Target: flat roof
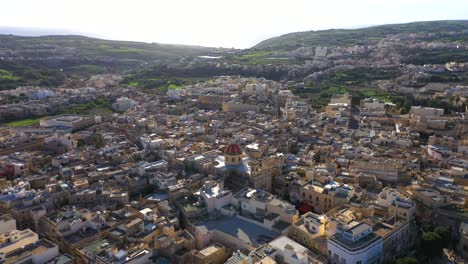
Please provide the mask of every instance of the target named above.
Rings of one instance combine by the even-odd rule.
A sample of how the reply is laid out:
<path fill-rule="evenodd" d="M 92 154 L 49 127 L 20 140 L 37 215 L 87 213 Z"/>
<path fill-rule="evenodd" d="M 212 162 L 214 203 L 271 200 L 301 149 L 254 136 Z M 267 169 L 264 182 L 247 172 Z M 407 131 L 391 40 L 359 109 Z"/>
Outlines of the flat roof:
<path fill-rule="evenodd" d="M 363 222 L 359 224 L 354 226 L 347 231 L 349 233 L 353 234 L 353 235 L 361 233 L 370 228 L 372 227 L 368 224 Z"/>
<path fill-rule="evenodd" d="M 278 237 L 280 234 L 277 232 L 268 229 L 264 227 L 248 221 L 238 217 L 223 217 L 223 218 L 198 224 L 194 224 L 195 227 L 204 234 L 206 234 L 210 231 L 214 231 L 217 230 L 237 238 L 246 243 L 254 247 L 267 243 Z"/>
<path fill-rule="evenodd" d="M 65 122 L 74 122 L 79 121 L 85 118 L 89 118 L 91 116 L 87 116 L 68 114 L 64 114 L 62 115 L 54 116 L 42 119 L 45 120 L 53 120 Z"/>
<path fill-rule="evenodd" d="M 13 263 L 17 263 L 22 260 L 32 255 L 38 255 L 42 254 L 52 248 L 57 246 L 48 240 L 46 239 L 42 239 L 38 241 L 17 249 L 6 255 L 6 264 Z"/>
<path fill-rule="evenodd" d="M 369 246 L 369 245 L 382 238 L 374 233 L 369 233 L 369 234 L 360 239 L 356 241 L 352 241 L 344 238 L 342 235 L 338 234 L 333 235 L 330 239 L 329 242 L 334 242 L 344 247 L 350 251 L 355 251 L 366 247 Z"/>
<path fill-rule="evenodd" d="M 98 239 L 100 240 L 95 240 L 89 244 L 83 247 L 83 250 L 85 250 L 90 253 L 97 253 L 101 251 L 105 248 L 109 247 L 109 242 L 105 239 Z"/>
<path fill-rule="evenodd" d="M 199 251 L 199 253 L 205 256 L 209 256 L 213 254 L 219 250 L 220 249 L 224 247 L 218 244 L 214 244 L 212 245 L 207 247 Z"/>
<path fill-rule="evenodd" d="M 59 256 L 47 262 L 47 264 L 67 264 L 74 263 L 74 258 L 71 256 L 67 254 L 59 254 Z"/>
<path fill-rule="evenodd" d="M 292 247 L 294 251 L 297 255 L 302 255 L 303 257 L 307 256 L 308 249 L 300 244 L 296 242 L 288 237 L 283 235 L 283 236 L 277 238 L 269 243 L 272 247 L 280 250 L 284 250 L 284 248 L 288 245 Z"/>

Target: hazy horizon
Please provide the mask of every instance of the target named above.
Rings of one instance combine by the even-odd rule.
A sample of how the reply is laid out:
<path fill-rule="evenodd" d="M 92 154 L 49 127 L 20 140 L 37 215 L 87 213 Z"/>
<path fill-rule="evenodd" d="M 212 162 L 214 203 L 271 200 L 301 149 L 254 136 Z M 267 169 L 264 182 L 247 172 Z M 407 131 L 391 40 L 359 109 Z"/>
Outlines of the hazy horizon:
<path fill-rule="evenodd" d="M 377 25 L 439 20 L 468 20 L 468 1 L 454 0 L 449 4 L 438 1 L 406 0 L 359 0 L 353 1 L 335 0 L 316 2 L 302 0 L 280 1 L 251 1 L 243 0 L 220 3 L 214 0 L 157 2 L 142 0 L 128 1 L 122 0 L 112 1 L 108 0 L 98 1 L 85 0 L 77 2 L 54 0 L 35 1 L 31 0 L 20 0 L 3 3 L 4 12 L 0 18 L 0 34 L 35 35 L 54 35 L 70 34 L 116 40 L 136 41 L 232 48 L 249 48 L 265 39 L 293 32 L 336 28 L 357 28 Z"/>

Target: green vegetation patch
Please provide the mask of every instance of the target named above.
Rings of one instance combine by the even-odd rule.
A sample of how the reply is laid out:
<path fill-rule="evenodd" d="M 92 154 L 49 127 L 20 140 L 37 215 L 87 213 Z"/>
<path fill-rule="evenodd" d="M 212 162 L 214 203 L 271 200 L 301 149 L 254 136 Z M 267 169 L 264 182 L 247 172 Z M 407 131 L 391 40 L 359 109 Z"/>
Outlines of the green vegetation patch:
<path fill-rule="evenodd" d="M 226 58 L 232 63 L 239 63 L 247 65 L 257 65 L 278 64 L 291 64 L 296 62 L 288 57 L 279 57 L 272 52 L 268 51 L 257 51 L 253 50 L 241 55 L 237 55 Z"/>
<path fill-rule="evenodd" d="M 107 115 L 113 113 L 111 106 L 111 104 L 109 100 L 101 98 L 87 103 L 79 104 L 72 105 L 72 106 L 64 110 L 63 113 L 71 114 L 86 115 Z"/>
<path fill-rule="evenodd" d="M 201 78 L 179 77 L 173 77 L 169 78 L 161 77 L 156 77 L 149 73 L 145 72 L 141 72 L 134 75 L 127 75 L 121 83 L 122 85 L 126 85 L 130 87 L 135 87 L 150 90 L 157 90 L 158 92 L 165 93 L 169 90 L 174 89 L 179 89 L 187 85 L 204 81 L 209 80 L 206 78 Z"/>
<path fill-rule="evenodd" d="M 89 74 L 101 74 L 106 72 L 106 68 L 101 66 L 89 64 L 82 64 L 73 66 L 67 68 L 68 71 L 77 72 L 85 72 Z"/>
<path fill-rule="evenodd" d="M 19 77 L 13 76 L 13 74 L 8 71 L 0 69 L 0 80 L 5 80 L 16 81 L 22 79 Z"/>
<path fill-rule="evenodd" d="M 247 60 L 263 58 L 267 57 L 273 54 L 271 53 L 273 52 L 265 51 L 255 51 L 257 52 L 253 52 L 239 56 L 239 59 L 242 60 Z"/>
<path fill-rule="evenodd" d="M 349 70 L 336 72 L 327 78 L 326 83 L 336 85 L 360 85 L 379 80 L 386 80 L 395 78 L 401 75 L 401 72 L 396 68 L 380 69 L 382 68 L 357 68 Z"/>
<path fill-rule="evenodd" d="M 333 94 L 339 94 L 350 93 L 352 96 L 352 100 L 353 104 L 359 104 L 360 100 L 366 98 L 374 98 L 389 102 L 392 102 L 392 98 L 388 92 L 382 89 L 377 88 L 375 84 L 381 81 L 395 78 L 400 76 L 401 72 L 395 68 L 382 69 L 378 68 L 355 68 L 355 69 L 339 71 L 331 74 L 322 81 L 315 84 L 311 81 L 309 81 L 304 89 L 294 89 L 294 92 L 304 97 L 308 97 L 312 107 L 319 109 L 328 104 Z"/>
<path fill-rule="evenodd" d="M 33 86 L 46 86 L 51 87 L 58 86 L 64 83 L 65 79 L 65 75 L 61 72 L 59 70 L 49 69 L 38 67 L 31 67 L 18 64 L 10 62 L 0 60 L 0 90 L 14 89 L 18 86 L 32 85 Z"/>
<path fill-rule="evenodd" d="M 391 98 L 389 94 L 384 90 L 376 88 L 358 87 L 348 86 L 350 87 L 341 86 L 339 87 L 331 87 L 323 89 L 320 88 L 314 89 L 315 88 L 305 89 L 306 93 L 309 97 L 309 100 L 313 108 L 322 108 L 328 104 L 333 94 L 342 94 L 347 93 L 351 94 L 352 98 L 352 102 L 354 105 L 358 105 L 360 101 L 365 98 L 374 98 L 389 102 L 391 102 Z"/>
<path fill-rule="evenodd" d="M 136 87 L 140 84 L 139 83 L 135 81 L 130 81 L 132 82 L 128 82 L 127 85 L 131 87 Z"/>
<path fill-rule="evenodd" d="M 167 87 L 169 90 L 178 89 L 184 86 L 181 85 L 178 85 L 174 83 L 170 83 Z"/>
<path fill-rule="evenodd" d="M 10 122 L 6 123 L 7 126 L 12 127 L 22 127 L 38 125 L 40 123 L 40 119 L 42 118 L 27 118 L 29 119 L 24 119 Z"/>
<path fill-rule="evenodd" d="M 451 101 L 446 98 L 420 99 L 416 98 L 411 95 L 390 95 L 391 102 L 395 103 L 398 107 L 402 109 L 402 113 L 408 113 L 412 106 L 420 106 L 427 107 L 440 108 L 444 109 L 446 113 L 455 112 L 463 112 L 467 105 L 466 103 L 457 102 L 455 101 Z"/>

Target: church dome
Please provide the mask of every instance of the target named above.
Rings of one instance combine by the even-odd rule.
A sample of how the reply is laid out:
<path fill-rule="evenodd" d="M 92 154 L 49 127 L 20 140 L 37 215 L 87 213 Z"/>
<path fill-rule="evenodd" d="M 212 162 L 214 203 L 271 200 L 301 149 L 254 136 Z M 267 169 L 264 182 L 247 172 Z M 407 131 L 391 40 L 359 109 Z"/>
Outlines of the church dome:
<path fill-rule="evenodd" d="M 240 155 L 242 154 L 242 150 L 240 146 L 238 144 L 232 143 L 227 146 L 225 150 L 225 155 L 229 155 L 231 156 L 236 155 Z"/>

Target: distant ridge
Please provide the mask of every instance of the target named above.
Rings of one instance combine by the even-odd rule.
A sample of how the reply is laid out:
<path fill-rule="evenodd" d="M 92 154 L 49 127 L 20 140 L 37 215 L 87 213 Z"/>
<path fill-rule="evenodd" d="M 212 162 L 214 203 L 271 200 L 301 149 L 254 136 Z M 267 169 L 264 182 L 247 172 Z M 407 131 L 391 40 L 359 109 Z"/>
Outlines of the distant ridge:
<path fill-rule="evenodd" d="M 427 21 L 398 24 L 393 24 L 365 27 L 357 29 L 335 29 L 312 31 L 290 33 L 262 41 L 253 47 L 253 49 L 284 50 L 292 50 L 300 47 L 317 46 L 340 46 L 362 44 L 367 42 L 373 44 L 390 34 L 413 33 L 447 33 L 453 31 L 464 31 L 468 34 L 468 20 L 443 20 L 441 21 Z"/>
<path fill-rule="evenodd" d="M 10 27 L 0 26 L 0 34 L 5 35 L 28 36 L 34 37 L 52 35 L 81 35 L 92 36 L 92 34 L 88 34 L 83 32 L 74 32 L 69 30 L 61 29 L 49 29 L 37 28 L 15 27 Z"/>

